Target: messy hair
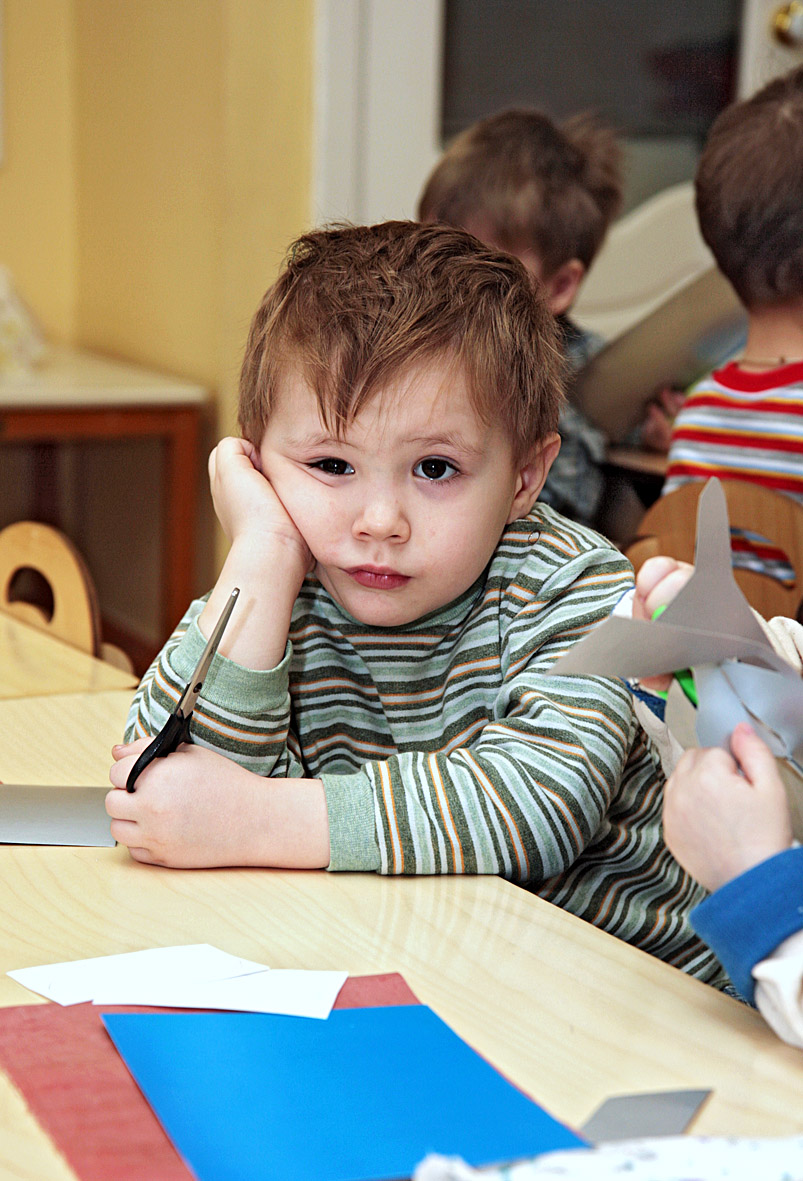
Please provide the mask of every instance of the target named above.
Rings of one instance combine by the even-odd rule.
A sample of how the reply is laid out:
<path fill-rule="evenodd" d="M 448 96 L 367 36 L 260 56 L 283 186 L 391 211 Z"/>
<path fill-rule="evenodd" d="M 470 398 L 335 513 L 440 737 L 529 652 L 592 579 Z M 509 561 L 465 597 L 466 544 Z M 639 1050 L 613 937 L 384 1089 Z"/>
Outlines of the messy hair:
<path fill-rule="evenodd" d="M 335 434 L 341 433 L 371 398 L 390 382 L 426 363 L 445 361 L 458 366 L 467 381 L 474 408 L 482 420 L 501 424 L 510 438 L 516 461 L 530 454 L 535 445 L 556 428 L 563 397 L 563 362 L 556 326 L 536 281 L 514 256 L 486 248 L 466 232 L 441 226 L 395 221 L 369 227 L 342 225 L 307 233 L 293 244 L 277 281 L 265 295 L 252 321 L 241 374 L 239 420 L 243 436 L 260 445 L 282 380 L 290 372 L 299 373 L 316 395 L 322 422 Z"/>
<path fill-rule="evenodd" d="M 546 279 L 575 257 L 588 269 L 622 203 L 621 150 L 613 132 L 590 114 L 576 115 L 559 126 L 539 110 L 513 109 L 483 119 L 456 137 L 432 172 L 419 200 L 419 219 L 466 227 L 470 222 L 483 221 L 499 247 L 517 253 L 525 249 L 533 250 L 541 262 Z"/>
<path fill-rule="evenodd" d="M 749 99 L 726 108 L 714 122 L 700 159 L 696 177 L 696 205 L 701 232 L 722 271 L 747 309 L 797 301 L 803 297 L 803 65 L 772 81 Z"/>

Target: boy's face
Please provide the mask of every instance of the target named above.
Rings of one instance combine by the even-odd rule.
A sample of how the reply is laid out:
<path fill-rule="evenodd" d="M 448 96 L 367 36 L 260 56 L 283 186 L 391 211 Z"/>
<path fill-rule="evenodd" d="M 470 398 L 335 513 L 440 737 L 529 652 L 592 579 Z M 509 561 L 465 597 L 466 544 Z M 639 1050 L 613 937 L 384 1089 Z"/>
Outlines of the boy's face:
<path fill-rule="evenodd" d="M 338 441 L 322 425 L 315 396 L 301 376 L 291 371 L 283 380 L 260 449 L 262 468 L 316 559 L 316 574 L 331 597 L 356 619 L 373 626 L 393 627 L 409 623 L 453 601 L 471 586 L 486 566 L 507 523 L 531 510 L 559 444 L 555 435 L 545 441 L 528 463 L 514 464 L 510 442 L 500 426 L 483 424 L 473 409 L 464 377 L 456 366 L 432 362 L 394 381 L 370 400 Z"/>

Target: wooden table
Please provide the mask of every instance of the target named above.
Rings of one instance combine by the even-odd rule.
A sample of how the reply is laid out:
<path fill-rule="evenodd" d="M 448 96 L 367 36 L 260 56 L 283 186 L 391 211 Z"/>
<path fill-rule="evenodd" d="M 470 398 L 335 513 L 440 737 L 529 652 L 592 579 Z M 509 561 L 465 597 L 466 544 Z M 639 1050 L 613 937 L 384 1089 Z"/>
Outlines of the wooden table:
<path fill-rule="evenodd" d="M 52 346 L 44 363 L 29 374 L 4 378 L 0 383 L 0 443 L 27 443 L 37 445 L 39 464 L 32 515 L 36 519 L 59 523 L 56 501 L 57 444 L 74 441 L 155 438 L 164 442 L 164 517 L 162 525 L 161 629 L 167 637 L 193 597 L 196 506 L 200 417 L 208 393 L 198 384 L 64 346 Z"/>
<path fill-rule="evenodd" d="M 607 449 L 605 463 L 611 467 L 622 471 L 639 475 L 653 477 L 661 480 L 665 477 L 668 460 L 667 454 L 633 447 L 612 446 Z"/>
<path fill-rule="evenodd" d="M 783 1135 L 803 1132 L 803 1055 L 779 1041 L 752 1010 L 498 878 L 387 878 L 370 875 L 252 870 L 174 871 L 139 865 L 123 850 L 0 847 L 0 974 L 10 968 L 176 943 L 204 941 L 277 967 L 344 968 L 354 974 L 395 971 L 463 1037 L 555 1115 L 580 1125 L 606 1096 L 616 1093 L 709 1086 L 715 1090 L 692 1127 L 698 1134 Z M 106 783 L 110 745 L 120 735 L 128 696 L 115 692 L 0 702 L 0 734 L 13 730 L 18 739 L 1 768 L 35 782 Z M 0 1177 L 61 1179 L 72 1176 L 7 1081 L 0 1078 Z M 4 975 L 0 975 L 0 1005 L 46 1003 Z M 49 742 L 40 742 L 43 718 Z"/>
<path fill-rule="evenodd" d="M 95 658 L 5 613 L 0 610 L 0 700 L 51 694 L 86 692 L 126 688 L 129 701 L 137 682 L 133 675 Z M 0 732 L 0 763 L 3 749 L 9 744 L 7 736 Z M 0 769 L 0 780 L 4 777 Z"/>

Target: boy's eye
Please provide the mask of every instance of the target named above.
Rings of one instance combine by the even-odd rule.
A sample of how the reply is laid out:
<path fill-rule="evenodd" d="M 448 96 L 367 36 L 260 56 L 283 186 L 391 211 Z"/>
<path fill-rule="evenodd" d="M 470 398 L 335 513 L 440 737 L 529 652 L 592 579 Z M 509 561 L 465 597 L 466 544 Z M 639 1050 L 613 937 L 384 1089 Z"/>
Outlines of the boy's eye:
<path fill-rule="evenodd" d="M 337 476 L 353 474 L 354 470 L 345 460 L 332 457 L 328 457 L 315 462 L 311 465 L 325 473 L 330 475 Z"/>
<path fill-rule="evenodd" d="M 447 460 L 436 457 L 429 457 L 420 461 L 413 470 L 415 475 L 421 476 L 430 481 L 442 481 L 457 474 L 457 469 Z"/>

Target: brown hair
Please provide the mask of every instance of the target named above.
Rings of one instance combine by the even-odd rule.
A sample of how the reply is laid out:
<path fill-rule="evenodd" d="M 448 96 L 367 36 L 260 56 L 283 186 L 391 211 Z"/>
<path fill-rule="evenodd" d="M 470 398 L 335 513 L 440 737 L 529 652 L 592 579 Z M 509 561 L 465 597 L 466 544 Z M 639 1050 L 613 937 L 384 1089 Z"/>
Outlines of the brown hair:
<path fill-rule="evenodd" d="M 418 217 L 423 221 L 437 221 L 464 227 L 477 218 L 486 223 L 499 247 L 516 252 L 531 248 L 539 258 L 547 279 L 573 257 L 589 268 L 622 201 L 621 152 L 613 132 L 590 114 L 577 115 L 559 126 L 539 111 L 515 108 L 489 117 L 468 128 L 452 142 L 429 178 L 419 200 Z"/>
<path fill-rule="evenodd" d="M 298 370 L 317 396 L 322 421 L 337 434 L 384 385 L 420 364 L 447 357 L 463 368 L 477 414 L 487 422 L 498 421 L 507 430 L 517 462 L 556 427 L 563 394 L 564 364 L 554 321 L 535 281 L 515 257 L 485 247 L 464 231 L 412 222 L 389 222 L 370 227 L 340 226 L 308 233 L 294 243 L 279 277 L 265 295 L 252 321 L 241 374 L 239 420 L 243 436 L 260 445 L 279 386 L 288 370 Z"/>
<path fill-rule="evenodd" d="M 774 80 L 749 99 L 726 108 L 713 123 L 696 174 L 696 205 L 701 232 L 721 268 L 747 309 L 796 301 L 803 297 L 803 65 Z"/>

